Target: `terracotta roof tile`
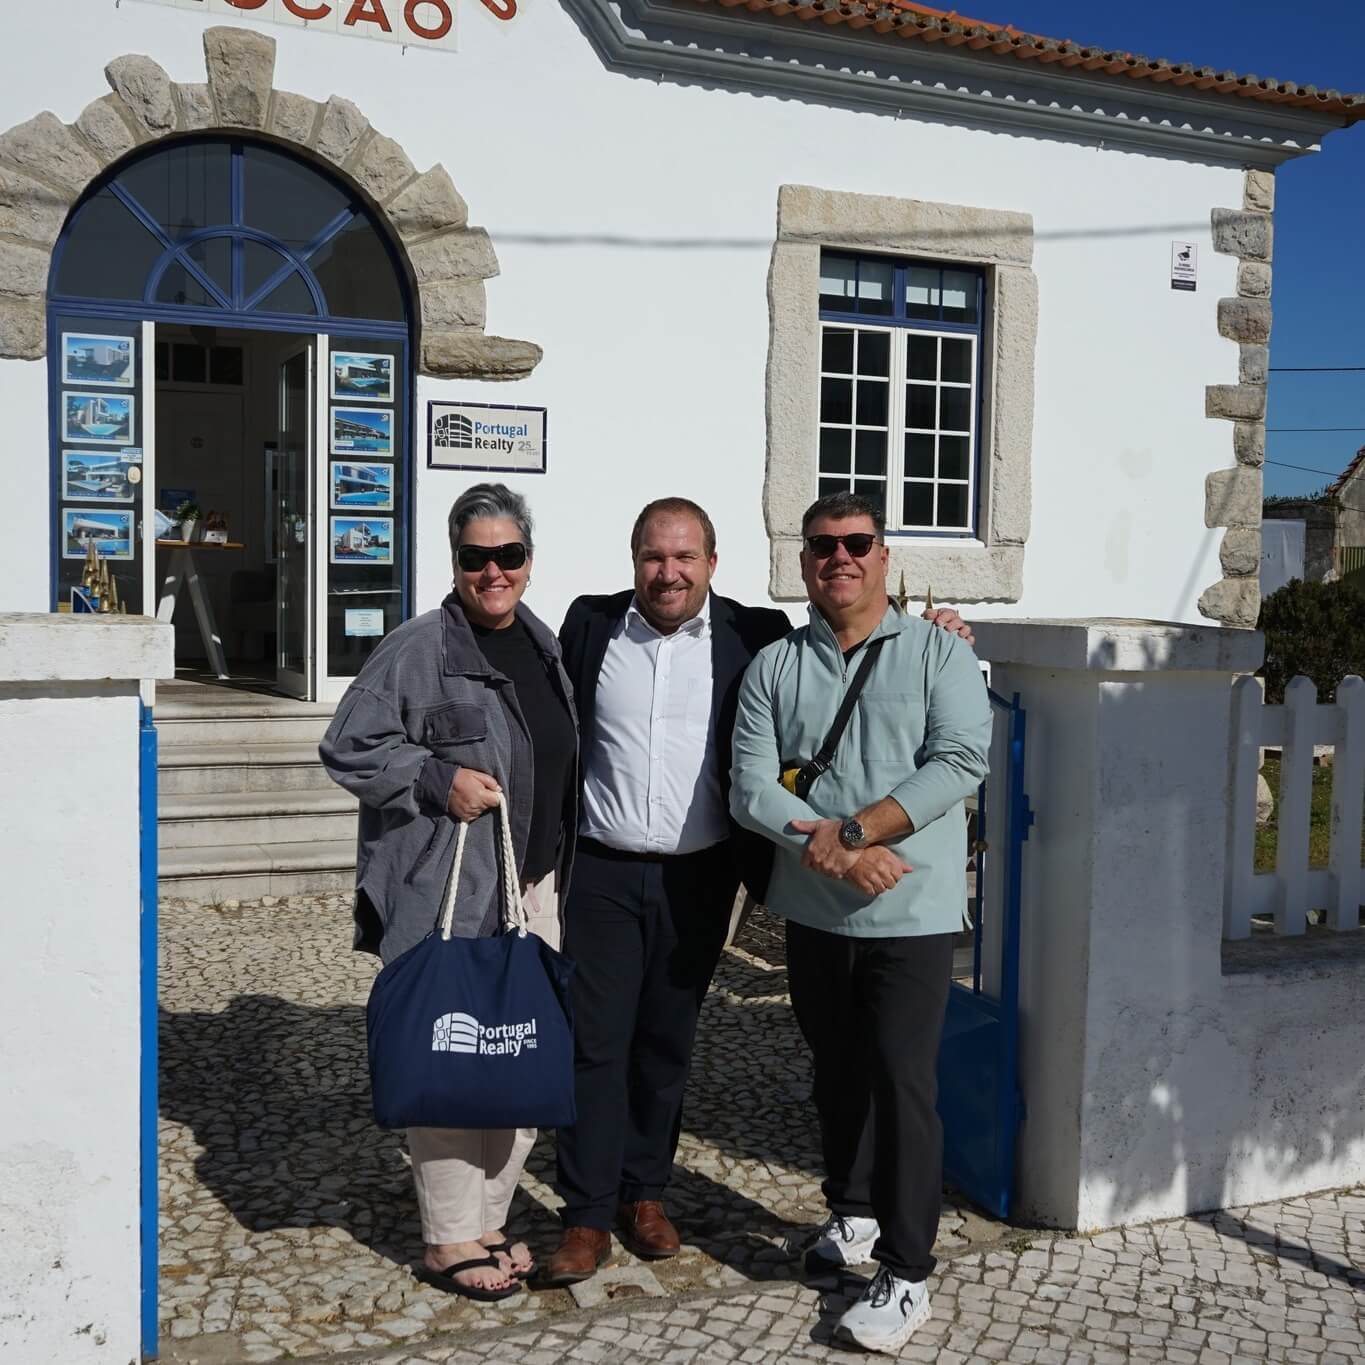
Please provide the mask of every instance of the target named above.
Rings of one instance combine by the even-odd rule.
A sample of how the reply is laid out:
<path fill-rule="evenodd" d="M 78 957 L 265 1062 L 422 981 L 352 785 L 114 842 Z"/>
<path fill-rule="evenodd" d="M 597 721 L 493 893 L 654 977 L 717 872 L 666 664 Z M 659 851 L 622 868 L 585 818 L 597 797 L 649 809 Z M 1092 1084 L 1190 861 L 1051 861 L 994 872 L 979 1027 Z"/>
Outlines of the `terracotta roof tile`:
<path fill-rule="evenodd" d="M 819 19 L 827 24 L 863 28 L 931 44 L 937 43 L 1085 71 L 1159 83 L 1337 115 L 1347 124 L 1365 118 L 1365 93 L 1348 94 L 1285 81 L 1095 47 L 971 19 L 954 10 L 944 11 L 906 0 L 696 0 L 729 8 L 742 7 L 781 18 L 792 14 L 804 21 Z"/>
<path fill-rule="evenodd" d="M 1327 491 L 1332 496 L 1340 496 L 1347 486 L 1360 471 L 1365 462 L 1365 446 L 1362 446 L 1357 452 L 1345 469 L 1329 486 Z"/>

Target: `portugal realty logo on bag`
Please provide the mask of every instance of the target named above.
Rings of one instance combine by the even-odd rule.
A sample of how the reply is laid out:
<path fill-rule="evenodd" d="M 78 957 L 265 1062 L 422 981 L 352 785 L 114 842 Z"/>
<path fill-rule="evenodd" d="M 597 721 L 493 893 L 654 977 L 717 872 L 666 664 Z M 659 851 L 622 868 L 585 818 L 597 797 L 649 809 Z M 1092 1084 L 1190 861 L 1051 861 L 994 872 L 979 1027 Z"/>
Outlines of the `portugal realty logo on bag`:
<path fill-rule="evenodd" d="M 432 1051 L 472 1054 L 518 1056 L 523 1049 L 534 1050 L 537 1046 L 537 1022 L 535 1018 L 514 1024 L 482 1025 L 468 1013 L 452 1012 L 438 1018 L 433 1025 Z"/>

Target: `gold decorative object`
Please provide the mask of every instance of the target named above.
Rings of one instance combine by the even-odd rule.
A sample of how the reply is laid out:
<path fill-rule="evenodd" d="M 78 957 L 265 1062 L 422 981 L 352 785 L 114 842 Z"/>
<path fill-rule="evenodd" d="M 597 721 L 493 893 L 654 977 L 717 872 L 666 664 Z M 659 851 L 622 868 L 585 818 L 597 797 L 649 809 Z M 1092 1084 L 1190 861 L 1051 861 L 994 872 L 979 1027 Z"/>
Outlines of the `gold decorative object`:
<path fill-rule="evenodd" d="M 907 607 L 908 599 L 904 570 L 902 570 L 900 575 L 899 586 L 895 599 L 896 604 L 900 612 L 904 613 Z"/>
<path fill-rule="evenodd" d="M 99 597 L 99 605 L 98 610 L 99 614 L 109 614 L 112 610 L 110 598 L 110 575 L 107 561 L 101 561 L 98 591 Z"/>
<path fill-rule="evenodd" d="M 932 594 L 932 588 L 930 584 L 926 589 L 925 610 L 927 612 L 935 610 Z"/>
<path fill-rule="evenodd" d="M 99 579 L 99 562 L 93 540 L 87 540 L 87 548 L 82 577 L 82 589 L 91 594 L 95 593 Z"/>

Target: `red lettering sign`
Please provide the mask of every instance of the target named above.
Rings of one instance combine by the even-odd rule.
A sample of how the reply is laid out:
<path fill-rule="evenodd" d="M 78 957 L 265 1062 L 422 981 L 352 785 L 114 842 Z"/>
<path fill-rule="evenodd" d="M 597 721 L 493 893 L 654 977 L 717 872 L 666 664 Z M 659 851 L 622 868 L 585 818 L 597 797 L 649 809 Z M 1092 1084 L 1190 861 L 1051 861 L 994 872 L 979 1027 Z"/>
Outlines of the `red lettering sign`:
<path fill-rule="evenodd" d="M 407 26 L 416 36 L 434 41 L 444 38 L 450 31 L 453 25 L 453 16 L 447 0 L 406 0 L 404 11 L 404 19 Z M 420 4 L 429 4 L 440 13 L 435 23 L 427 24 L 420 22 L 418 8 Z M 515 0 L 511 1 L 515 9 Z"/>
<path fill-rule="evenodd" d="M 362 20 L 376 24 L 386 33 L 392 33 L 391 25 L 383 7 L 382 0 L 353 0 L 350 10 L 343 20 L 343 26 L 352 27 Z"/>
<path fill-rule="evenodd" d="M 259 9 L 265 6 L 268 0 L 227 0 L 227 3 L 238 9 L 245 11 L 251 11 Z"/>
<path fill-rule="evenodd" d="M 304 20 L 320 20 L 325 18 L 333 11 L 330 3 L 321 3 L 309 6 L 300 0 L 282 0 L 285 9 L 290 13 Z"/>
<path fill-rule="evenodd" d="M 517 0 L 481 0 L 486 8 L 497 18 L 501 20 L 510 20 L 517 14 Z"/>

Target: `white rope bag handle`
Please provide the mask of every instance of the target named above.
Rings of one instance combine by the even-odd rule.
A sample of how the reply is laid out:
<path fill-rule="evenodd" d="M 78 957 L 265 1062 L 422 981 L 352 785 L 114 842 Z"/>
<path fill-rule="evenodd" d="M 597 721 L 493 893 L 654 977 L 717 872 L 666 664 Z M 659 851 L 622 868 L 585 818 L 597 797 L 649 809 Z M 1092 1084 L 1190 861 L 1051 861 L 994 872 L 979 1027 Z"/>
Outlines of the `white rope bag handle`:
<path fill-rule="evenodd" d="M 524 936 L 529 926 L 529 919 L 522 898 L 505 796 L 499 791 L 496 818 L 499 829 L 500 884 L 502 893 L 502 923 L 504 932 L 515 930 Z M 441 939 L 448 941 L 451 936 L 454 912 L 468 828 L 468 822 L 458 821 L 455 855 L 445 894 L 440 923 Z"/>

